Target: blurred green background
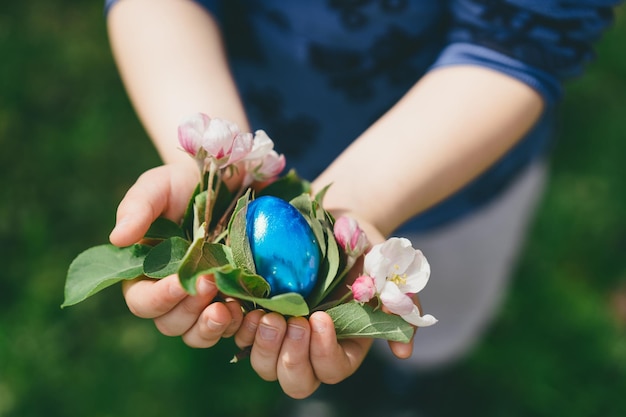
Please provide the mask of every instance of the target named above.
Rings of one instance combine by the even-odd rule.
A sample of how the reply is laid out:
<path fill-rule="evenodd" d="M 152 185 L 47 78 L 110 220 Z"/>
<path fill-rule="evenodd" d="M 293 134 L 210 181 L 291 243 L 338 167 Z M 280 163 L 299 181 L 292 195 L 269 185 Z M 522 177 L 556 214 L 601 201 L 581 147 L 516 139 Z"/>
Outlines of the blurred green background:
<path fill-rule="evenodd" d="M 228 363 L 236 348 L 229 340 L 210 350 L 192 350 L 176 338 L 161 336 L 150 321 L 137 319 L 126 310 L 118 286 L 77 306 L 61 311 L 65 272 L 72 259 L 85 248 L 105 242 L 113 224 L 116 205 L 138 174 L 160 162 L 129 105 L 110 55 L 101 1 L 31 1 L 2 3 L 0 17 L 0 259 L 3 266 L 0 273 L 0 417 L 81 416 L 274 416 L 285 402 L 277 384 L 261 381 L 245 362 L 234 366 Z M 464 362 L 428 379 L 415 399 L 430 415 L 531 416 L 626 416 L 626 223 L 625 160 L 626 154 L 626 15 L 621 8 L 615 25 L 598 46 L 599 59 L 590 66 L 585 78 L 569 82 L 558 147 L 553 154 L 553 171 L 545 198 L 526 247 L 510 296 L 497 322 L 478 349 Z"/>

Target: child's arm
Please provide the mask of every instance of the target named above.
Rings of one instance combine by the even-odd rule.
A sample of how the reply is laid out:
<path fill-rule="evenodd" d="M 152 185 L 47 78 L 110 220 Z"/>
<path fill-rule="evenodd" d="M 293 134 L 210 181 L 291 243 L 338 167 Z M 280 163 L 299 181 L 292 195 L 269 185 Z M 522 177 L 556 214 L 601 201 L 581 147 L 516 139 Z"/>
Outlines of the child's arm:
<path fill-rule="evenodd" d="M 109 238 L 114 245 L 125 246 L 139 241 L 155 219 L 162 215 L 176 221 L 182 217 L 189 198 L 199 179 L 196 165 L 186 153 L 178 149 L 177 128 L 182 119 L 199 111 L 237 122 L 243 129 L 247 129 L 247 121 L 227 65 L 217 25 L 211 16 L 196 3 L 186 0 L 123 0 L 113 5 L 108 16 L 108 29 L 114 56 L 132 102 L 144 126 L 166 165 L 151 170 L 142 175 L 130 189 L 118 208 L 116 226 Z M 158 281 L 141 280 L 124 283 L 124 294 L 130 310 L 139 317 L 154 318 L 158 328 L 166 335 L 180 335 L 187 344 L 196 347 L 210 347 L 222 337 L 232 335 L 241 322 L 242 316 L 238 303 L 212 303 L 217 291 L 209 279 L 200 279 L 198 285 L 198 297 L 188 297 L 175 276 Z"/>
<path fill-rule="evenodd" d="M 325 199 L 325 207 L 330 210 L 351 212 L 375 226 L 383 235 L 387 235 L 407 220 L 447 197 L 476 177 L 501 157 L 533 126 L 542 112 L 543 102 L 540 94 L 522 82 L 501 73 L 477 66 L 464 65 L 437 69 L 424 76 L 399 102 L 368 129 L 325 170 L 314 182 L 316 189 L 332 182 Z"/>
<path fill-rule="evenodd" d="M 447 196 L 476 176 L 516 142 L 539 116 L 542 104 L 538 94 L 520 82 L 489 70 L 471 67 L 458 67 L 435 71 L 422 80 L 390 111 L 369 129 L 314 182 L 315 189 L 333 183 L 325 200 L 327 207 L 336 213 L 343 212 L 357 218 L 375 244 L 405 220 Z M 125 0 L 114 7 L 109 16 L 110 34 L 116 59 L 133 103 L 162 157 L 169 164 L 143 174 L 119 205 L 117 226 L 110 236 L 113 243 L 123 245 L 139 240 L 152 220 L 162 214 L 175 219 L 181 215 L 197 175 L 189 157 L 177 149 L 176 128 L 181 118 L 198 111 L 235 121 L 247 130 L 246 119 L 229 74 L 215 22 L 198 5 L 182 0 Z M 321 382 L 332 383 L 344 379 L 357 369 L 372 342 L 366 339 L 336 340 L 329 317 L 319 312 L 308 320 L 291 318 L 289 328 L 283 318 L 275 314 L 249 313 L 244 326 L 235 304 L 211 303 L 216 290 L 208 284 L 199 297 L 189 297 L 180 292 L 175 279 L 135 281 L 124 286 L 126 300 L 134 314 L 154 319 L 164 334 L 182 335 L 185 342 L 193 346 L 212 346 L 222 335 L 228 336 L 238 328 L 237 342 L 242 345 L 254 343 L 251 360 L 255 370 L 265 379 L 278 379 L 287 394 L 297 397 L 308 396 Z M 411 353 L 411 345 L 391 344 L 396 356 L 405 357 Z M 142 30 L 134 30 L 139 21 Z"/>
<path fill-rule="evenodd" d="M 110 11 L 107 20 L 110 40 L 116 62 L 131 100 L 143 124 L 165 163 L 181 162 L 192 164 L 188 156 L 178 149 L 177 128 L 182 119 L 199 112 L 236 122 L 243 130 L 249 130 L 246 116 L 230 73 L 217 23 L 203 7 L 190 0 L 123 0 L 115 4 Z"/>

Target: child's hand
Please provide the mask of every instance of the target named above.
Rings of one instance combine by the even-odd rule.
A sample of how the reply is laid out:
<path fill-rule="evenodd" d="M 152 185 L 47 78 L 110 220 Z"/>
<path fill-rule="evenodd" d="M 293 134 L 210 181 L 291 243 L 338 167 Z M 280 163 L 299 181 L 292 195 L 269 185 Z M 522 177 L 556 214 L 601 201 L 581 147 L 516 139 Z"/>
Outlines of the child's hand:
<path fill-rule="evenodd" d="M 223 337 L 231 337 L 239 328 L 243 319 L 243 315 L 239 301 L 214 302 L 218 291 L 210 276 L 199 277 L 197 285 L 197 294 L 193 296 L 188 295 L 181 286 L 175 274 L 160 280 L 140 279 L 123 282 L 124 297 L 131 312 L 137 316 L 143 318 L 153 319 L 158 330 L 166 336 L 182 336 L 183 341 L 190 347 L 199 348 L 207 348 L 213 346 Z"/>
<path fill-rule="evenodd" d="M 240 326 L 243 316 L 239 303 L 235 301 L 214 302 L 218 290 L 210 277 L 201 277 L 197 284 L 197 295 L 191 296 L 186 293 L 181 286 L 177 276 L 173 275 L 160 280 L 140 279 L 123 282 L 124 297 L 131 312 L 139 317 L 153 319 L 158 329 L 164 334 L 170 336 L 182 336 L 184 342 L 192 347 L 210 347 L 217 343 L 221 337 L 231 337 Z M 153 221 L 160 215 L 179 222 L 183 215 L 190 197 L 199 180 L 196 166 L 174 165 L 165 165 L 150 170 L 139 177 L 137 181 L 129 190 L 118 207 L 116 225 L 110 236 L 111 243 L 118 246 L 126 246 L 140 241 Z"/>
<path fill-rule="evenodd" d="M 242 348 L 252 345 L 250 360 L 253 368 L 262 379 L 269 381 L 277 380 L 285 393 L 294 398 L 305 398 L 312 394 L 322 383 L 331 384 L 338 383 L 354 373 L 365 357 L 372 343 L 372 339 L 361 338 L 337 340 L 332 319 L 325 312 L 315 312 L 308 320 L 303 317 L 293 317 L 286 320 L 282 315 L 275 313 L 265 313 L 259 309 L 247 314 L 235 337 L 236 344 Z"/>
<path fill-rule="evenodd" d="M 331 317 L 323 311 L 313 313 L 308 320 L 303 317 L 294 317 L 287 319 L 276 313 L 266 313 L 260 309 L 247 314 L 235 336 L 235 342 L 241 348 L 251 347 L 250 360 L 253 368 L 262 379 L 270 381 L 278 380 L 284 392 L 294 398 L 304 398 L 314 393 L 321 383 L 334 384 L 342 381 L 354 373 L 362 363 L 374 339 L 368 338 L 355 338 L 338 340 Z M 395 356 L 405 359 L 411 355 L 413 347 L 412 343 L 389 342 L 390 347 Z M 382 242 L 385 238 L 376 228 L 359 218 L 359 226 L 364 230 L 372 244 Z M 357 262 L 350 274 L 353 280 L 361 273 L 362 262 Z"/>

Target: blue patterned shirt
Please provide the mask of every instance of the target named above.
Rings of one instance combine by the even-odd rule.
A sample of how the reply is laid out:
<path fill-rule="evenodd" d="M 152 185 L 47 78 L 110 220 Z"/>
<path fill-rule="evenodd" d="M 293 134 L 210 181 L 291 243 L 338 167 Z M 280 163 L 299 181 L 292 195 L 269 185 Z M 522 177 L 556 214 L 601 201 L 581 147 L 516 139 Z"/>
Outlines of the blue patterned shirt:
<path fill-rule="evenodd" d="M 305 178 L 314 179 L 347 146 L 395 103 L 430 69 L 461 64 L 479 65 L 504 73 L 525 83 L 537 91 L 546 103 L 544 114 L 525 138 L 483 174 L 452 196 L 409 222 L 405 227 L 414 230 L 433 228 L 452 221 L 481 207 L 508 185 L 525 166 L 546 152 L 554 135 L 555 107 L 560 98 L 562 80 L 582 74 L 584 65 L 594 57 L 592 45 L 612 21 L 612 8 L 619 0 L 330 0 L 262 0 L 199 1 L 218 21 L 223 32 L 233 73 L 253 129 L 264 129 L 274 141 L 279 152 L 285 153 L 289 165 Z M 107 10 L 117 0 L 106 0 Z"/>

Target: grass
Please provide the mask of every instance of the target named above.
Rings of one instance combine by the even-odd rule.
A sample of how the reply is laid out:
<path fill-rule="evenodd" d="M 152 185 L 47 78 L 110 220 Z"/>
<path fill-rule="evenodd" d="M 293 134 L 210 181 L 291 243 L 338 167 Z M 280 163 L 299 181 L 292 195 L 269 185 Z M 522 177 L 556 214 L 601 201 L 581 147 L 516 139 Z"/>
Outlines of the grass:
<path fill-rule="evenodd" d="M 61 311 L 64 278 L 68 264 L 80 250 L 106 241 L 117 204 L 135 177 L 159 161 L 131 109 L 110 56 L 100 1 L 8 2 L 0 12 L 0 147 L 0 258 L 3 267 L 0 277 L 0 417 L 79 416 L 273 416 L 284 399 L 277 384 L 260 381 L 245 363 L 234 366 L 227 363 L 235 350 L 231 341 L 209 350 L 190 350 L 178 339 L 161 336 L 150 322 L 129 315 L 118 288 L 112 288 L 82 304 Z M 599 60 L 591 65 L 585 78 L 568 83 L 559 143 L 554 153 L 550 183 L 503 312 L 479 348 L 466 361 L 430 379 L 417 399 L 431 415 L 531 416 L 566 415 L 573 417 L 626 415 L 626 329 L 625 304 L 626 194 L 623 190 L 626 119 L 626 56 L 622 53 L 626 31 L 626 16 L 622 7 L 615 26 L 598 46 Z M 350 384 L 340 384 L 336 392 L 350 394 Z"/>

